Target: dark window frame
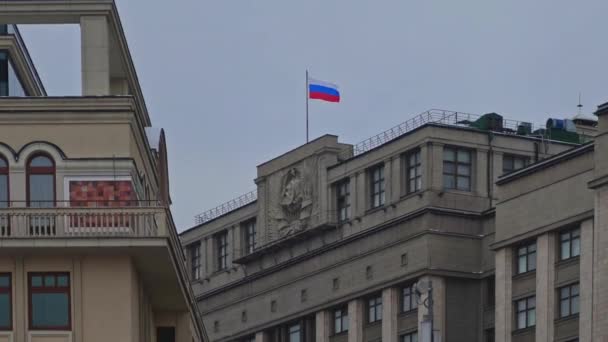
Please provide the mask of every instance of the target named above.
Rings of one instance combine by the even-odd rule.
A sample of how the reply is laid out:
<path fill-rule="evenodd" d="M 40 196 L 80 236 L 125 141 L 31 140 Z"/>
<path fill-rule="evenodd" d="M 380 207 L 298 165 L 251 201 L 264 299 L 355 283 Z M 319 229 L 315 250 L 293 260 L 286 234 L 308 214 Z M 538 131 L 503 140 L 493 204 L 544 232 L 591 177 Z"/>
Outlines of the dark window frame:
<path fill-rule="evenodd" d="M 291 342 L 292 332 L 292 328 L 297 326 L 297 330 L 294 330 L 293 333 L 297 333 L 298 335 L 298 341 L 302 342 L 304 336 L 303 335 L 303 329 L 301 321 L 296 323 L 288 324 L 286 329 L 287 333 L 287 342 Z"/>
<path fill-rule="evenodd" d="M 57 193 L 56 195 L 57 188 L 56 183 L 56 165 L 55 161 L 52 156 L 45 152 L 36 152 L 31 155 L 28 159 L 26 165 L 26 196 L 27 206 L 31 208 L 31 179 L 30 175 L 53 175 L 52 179 L 53 195 L 52 205 L 55 206 L 56 204 Z M 43 157 L 48 158 L 52 165 L 51 167 L 46 167 L 32 166 L 31 164 L 33 160 L 38 157 Z"/>
<path fill-rule="evenodd" d="M 369 177 L 370 193 L 370 208 L 373 209 L 378 208 L 384 206 L 386 201 L 385 176 L 385 165 L 382 163 L 374 166 L 369 169 L 368 173 Z"/>
<path fill-rule="evenodd" d="M 515 259 L 516 275 L 523 274 L 536 271 L 537 265 L 537 245 L 535 241 L 524 244 L 517 247 L 516 252 Z M 523 271 L 521 268 L 521 260 L 525 258 L 525 263 L 526 267 Z M 534 261 L 532 264 L 530 261 L 533 255 Z"/>
<path fill-rule="evenodd" d="M 378 296 L 367 297 L 367 323 L 370 324 L 376 323 L 382 321 L 383 317 L 382 316 L 383 305 L 382 300 L 382 295 L 376 295 Z M 372 308 L 373 310 L 373 317 L 372 314 Z"/>
<path fill-rule="evenodd" d="M 350 188 L 350 179 L 351 178 L 347 177 L 335 183 L 336 205 L 337 215 L 339 223 L 345 222 L 349 220 L 351 216 Z"/>
<path fill-rule="evenodd" d="M 416 330 L 417 331 L 413 331 L 399 335 L 399 342 L 417 342 L 418 340 L 418 331 Z M 414 338 L 415 336 L 415 340 Z"/>
<path fill-rule="evenodd" d="M 559 237 L 559 260 L 562 261 L 571 259 L 580 256 L 581 248 L 581 228 L 573 228 L 568 230 L 560 232 Z M 568 247 L 568 255 L 564 257 L 564 244 L 567 243 Z M 578 254 L 574 255 L 574 243 L 578 244 Z"/>
<path fill-rule="evenodd" d="M 201 242 L 197 241 L 188 245 L 188 250 L 190 257 L 190 265 L 191 275 L 193 280 L 200 280 L 202 275 L 201 250 Z"/>
<path fill-rule="evenodd" d="M 0 203 L 0 208 L 4 207 L 5 208 L 10 207 L 10 178 L 9 165 L 8 160 L 4 155 L 0 154 L 0 161 L 4 162 L 7 166 L 0 166 L 0 176 L 5 176 L 6 178 L 6 202 L 4 203 Z"/>
<path fill-rule="evenodd" d="M 217 271 L 221 271 L 228 268 L 227 258 L 228 259 L 228 231 L 223 231 L 218 233 L 214 236 L 214 241 L 216 249 L 216 260 L 217 264 L 216 267 Z"/>
<path fill-rule="evenodd" d="M 401 304 L 400 311 L 403 313 L 407 313 L 412 312 L 418 309 L 418 303 L 413 285 L 410 284 L 401 288 Z"/>
<path fill-rule="evenodd" d="M 348 307 L 341 307 L 333 310 L 333 331 L 335 335 L 347 332 L 349 329 L 349 323 Z M 340 322 L 340 329 L 338 329 L 338 325 L 335 323 Z"/>
<path fill-rule="evenodd" d="M 443 154 L 442 158 L 443 162 L 443 168 L 442 172 L 443 176 L 442 180 L 444 189 L 457 190 L 462 191 L 471 192 L 473 188 L 473 162 L 474 150 L 469 148 L 453 146 L 445 146 L 443 150 Z M 468 154 L 469 162 L 463 162 L 459 160 L 459 154 Z M 459 181 L 461 179 L 468 179 L 468 187 L 459 187 Z M 452 151 L 454 154 L 454 160 L 446 160 L 446 151 Z M 445 181 L 446 177 L 452 178 L 454 186 L 448 186 Z M 468 168 L 468 175 L 459 172 L 459 167 L 464 167 Z M 453 172 L 448 171 L 446 165 L 453 165 Z"/>
<path fill-rule="evenodd" d="M 503 157 L 503 166 L 502 168 L 503 174 L 509 173 L 520 169 L 524 168 L 529 165 L 530 158 L 526 156 L 511 154 L 504 154 Z M 522 161 L 522 166 L 518 168 L 515 167 L 516 160 L 517 161 Z M 506 161 L 509 161 L 509 163 L 506 163 Z M 506 168 L 507 164 L 509 164 L 508 168 L 507 166 Z"/>
<path fill-rule="evenodd" d="M 525 329 L 532 327 L 536 325 L 536 300 L 535 296 L 529 296 L 515 301 L 515 325 L 517 330 Z M 519 324 L 519 317 L 522 312 L 525 318 L 525 326 L 521 327 Z M 533 311 L 534 313 L 534 324 L 529 323 L 531 315 L 529 314 Z M 524 309 L 520 310 L 520 303 L 525 303 Z M 533 300 L 533 305 L 529 303 Z"/>
<path fill-rule="evenodd" d="M 405 161 L 404 160 L 405 172 L 406 194 L 414 193 L 420 191 L 422 187 L 422 175 L 421 160 L 421 149 L 417 148 L 408 152 L 404 155 Z M 412 157 L 414 158 L 413 163 L 412 162 Z"/>
<path fill-rule="evenodd" d="M 580 283 L 575 283 L 558 288 L 559 310 L 559 318 L 565 318 L 577 315 L 580 313 Z M 564 301 L 568 303 L 568 307 L 567 312 L 563 311 L 563 305 Z M 573 303 L 575 300 L 577 304 L 576 306 L 577 308 L 576 312 L 574 312 L 573 307 Z M 568 290 L 566 296 L 564 296 L 564 290 Z M 576 289 L 576 291 L 572 290 Z"/>
<path fill-rule="evenodd" d="M 244 241 L 245 243 L 245 254 L 250 254 L 254 252 L 257 246 L 257 222 L 255 218 L 253 218 L 244 222 L 242 225 Z"/>
<path fill-rule="evenodd" d="M 71 279 L 70 272 L 28 272 L 28 328 L 31 330 L 47 330 L 70 331 L 72 328 L 72 312 Z M 68 302 L 68 324 L 65 326 L 33 326 L 33 316 L 32 295 L 35 293 L 63 293 L 67 294 Z M 32 278 L 39 275 L 43 280 L 48 276 L 55 276 L 55 284 L 57 284 L 57 277 L 66 275 L 68 282 L 67 286 L 49 286 L 33 287 L 32 282 Z"/>
<path fill-rule="evenodd" d="M 9 321 L 7 326 L 0 326 L 0 331 L 13 331 L 13 313 L 12 282 L 12 274 L 8 272 L 0 272 L 0 277 L 8 277 L 8 287 L 0 287 L 0 293 L 4 294 L 8 294 Z"/>

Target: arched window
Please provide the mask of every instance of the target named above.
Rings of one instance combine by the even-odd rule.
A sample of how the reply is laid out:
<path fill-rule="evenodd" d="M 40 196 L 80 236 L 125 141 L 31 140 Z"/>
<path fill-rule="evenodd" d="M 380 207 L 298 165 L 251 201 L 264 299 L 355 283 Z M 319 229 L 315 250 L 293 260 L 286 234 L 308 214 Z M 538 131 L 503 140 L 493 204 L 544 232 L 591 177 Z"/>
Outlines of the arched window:
<path fill-rule="evenodd" d="M 33 207 L 52 207 L 55 203 L 55 165 L 53 160 L 48 156 L 44 154 L 38 154 L 31 157 L 27 164 L 27 196 L 28 206 Z"/>
<path fill-rule="evenodd" d="M 9 176 L 8 163 L 6 159 L 0 154 L 0 208 L 5 208 L 9 206 Z"/>

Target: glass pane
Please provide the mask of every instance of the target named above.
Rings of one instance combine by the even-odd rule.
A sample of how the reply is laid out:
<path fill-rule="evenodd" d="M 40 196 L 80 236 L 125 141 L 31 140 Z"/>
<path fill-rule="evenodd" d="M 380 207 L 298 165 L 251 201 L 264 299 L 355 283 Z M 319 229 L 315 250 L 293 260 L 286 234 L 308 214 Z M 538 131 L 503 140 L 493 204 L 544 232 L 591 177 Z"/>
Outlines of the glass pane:
<path fill-rule="evenodd" d="M 448 175 L 444 175 L 443 177 L 443 181 L 444 187 L 450 189 L 454 189 L 456 184 L 455 183 L 455 178 L 452 176 Z"/>
<path fill-rule="evenodd" d="M 528 309 L 532 308 L 535 308 L 535 297 L 532 297 L 527 299 L 527 307 Z"/>
<path fill-rule="evenodd" d="M 42 277 L 40 276 L 33 276 L 31 282 L 32 282 L 32 286 L 37 287 L 41 287 L 42 285 Z"/>
<path fill-rule="evenodd" d="M 418 342 L 418 337 L 417 333 L 413 333 L 411 336 L 411 342 Z"/>
<path fill-rule="evenodd" d="M 52 162 L 48 157 L 44 156 L 37 156 L 31 160 L 30 165 L 32 167 L 53 167 L 53 163 Z"/>
<path fill-rule="evenodd" d="M 9 276 L 0 276 L 0 287 L 6 288 L 10 286 L 10 280 Z"/>
<path fill-rule="evenodd" d="M 44 279 L 44 286 L 47 287 L 55 287 L 55 276 L 53 275 L 46 275 Z"/>
<path fill-rule="evenodd" d="M 469 176 L 470 174 L 470 166 L 466 165 L 459 164 L 457 169 L 458 175 L 465 176 Z"/>
<path fill-rule="evenodd" d="M 416 181 L 416 190 L 420 190 L 421 188 L 422 183 L 421 178 L 422 177 L 418 177 Z"/>
<path fill-rule="evenodd" d="M 470 178 L 468 177 L 458 177 L 457 183 L 458 181 L 457 188 L 460 190 L 470 190 Z"/>
<path fill-rule="evenodd" d="M 2 158 L 0 158 L 0 167 L 8 167 L 7 162 Z"/>
<path fill-rule="evenodd" d="M 570 258 L 570 241 L 563 241 L 561 244 L 561 256 L 560 254 L 561 260 L 564 260 Z"/>
<path fill-rule="evenodd" d="M 452 149 L 445 148 L 443 154 L 443 159 L 446 161 L 455 161 L 455 151 Z"/>
<path fill-rule="evenodd" d="M 31 202 L 30 207 L 51 207 L 53 203 L 54 199 L 54 175 L 40 175 L 34 174 L 29 176 L 29 198 Z"/>
<path fill-rule="evenodd" d="M 445 163 L 444 164 L 444 168 L 443 173 L 446 174 L 454 174 L 456 169 L 455 166 L 455 164 L 447 162 Z"/>
<path fill-rule="evenodd" d="M 520 256 L 518 260 L 518 272 L 516 273 L 522 273 L 527 272 L 527 258 L 524 256 Z"/>
<path fill-rule="evenodd" d="M 343 323 L 342 321 L 343 331 L 345 331 L 349 330 L 349 319 L 347 314 L 346 313 L 343 317 Z"/>
<path fill-rule="evenodd" d="M 517 158 L 515 159 L 514 160 L 514 168 L 515 170 L 520 169 L 524 167 L 524 163 L 523 159 Z"/>
<path fill-rule="evenodd" d="M 528 326 L 534 326 L 536 323 L 536 315 L 535 309 L 533 309 L 528 312 Z"/>
<path fill-rule="evenodd" d="M 571 307 L 571 313 L 574 314 L 579 313 L 579 297 L 577 296 L 572 298 Z"/>
<path fill-rule="evenodd" d="M 518 314 L 518 319 L 517 328 L 520 329 L 525 328 L 526 326 L 526 317 L 525 312 L 522 312 Z"/>
<path fill-rule="evenodd" d="M 580 254 L 580 238 L 578 237 L 573 240 L 572 241 L 572 256 L 579 256 Z"/>
<path fill-rule="evenodd" d="M 521 300 L 517 302 L 517 311 L 520 312 L 525 311 L 526 309 L 526 302 L 525 300 Z"/>
<path fill-rule="evenodd" d="M 580 237 L 580 229 L 576 229 L 574 230 L 573 230 L 571 234 L 573 238 L 576 237 Z"/>
<path fill-rule="evenodd" d="M 458 151 L 458 162 L 466 163 L 470 163 L 471 159 L 471 153 L 468 151 Z"/>
<path fill-rule="evenodd" d="M 57 279 L 57 286 L 62 287 L 66 287 L 69 285 L 68 276 L 63 275 L 65 276 L 58 276 Z"/>
<path fill-rule="evenodd" d="M 5 175 L 0 175 L 0 207 L 4 207 L 4 208 L 8 207 L 8 202 L 7 204 L 8 198 L 8 177 Z"/>
<path fill-rule="evenodd" d="M 576 285 L 572 285 L 571 288 L 571 296 L 575 296 L 579 295 L 579 286 L 577 283 Z"/>
<path fill-rule="evenodd" d="M 569 300 L 562 300 L 560 306 L 560 317 L 565 317 L 569 315 L 570 315 L 570 305 Z"/>
<path fill-rule="evenodd" d="M 0 327 L 8 327 L 10 324 L 11 319 L 9 318 L 11 317 L 10 296 L 8 293 L 1 293 L 0 296 Z"/>
<path fill-rule="evenodd" d="M 569 297 L 570 296 L 570 292 L 568 287 L 567 287 L 560 289 L 560 299 L 565 299 Z"/>
<path fill-rule="evenodd" d="M 533 253 L 528 256 L 528 271 L 531 271 L 536 269 L 536 253 Z"/>
<path fill-rule="evenodd" d="M 69 314 L 68 295 L 65 293 L 33 293 L 31 296 L 31 302 L 32 310 L 31 314 L 32 320 L 33 327 L 67 327 L 69 323 Z"/>
<path fill-rule="evenodd" d="M 378 320 L 382 320 L 382 304 L 380 303 L 377 307 L 377 316 Z"/>

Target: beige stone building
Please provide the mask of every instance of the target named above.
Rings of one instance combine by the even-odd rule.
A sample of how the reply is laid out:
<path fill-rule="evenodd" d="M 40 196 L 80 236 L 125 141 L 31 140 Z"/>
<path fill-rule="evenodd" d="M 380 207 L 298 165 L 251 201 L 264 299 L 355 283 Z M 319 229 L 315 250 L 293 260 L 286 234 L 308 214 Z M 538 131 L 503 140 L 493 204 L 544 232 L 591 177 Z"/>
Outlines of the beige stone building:
<path fill-rule="evenodd" d="M 207 339 L 189 282 L 179 238 L 171 216 L 165 138 L 163 131 L 152 127 L 114 2 L 106 0 L 68 0 L 46 1 L 14 0 L 0 2 L 0 189 L 0 342 L 52 342 L 137 341 L 180 342 L 203 341 Z M 82 55 L 82 96 L 64 97 L 47 96 L 15 24 L 67 24 L 80 24 Z"/>
<path fill-rule="evenodd" d="M 506 185 L 525 173 L 570 154 L 594 147 L 589 142 L 596 131 L 596 119 L 579 116 L 571 120 L 550 120 L 545 127 L 507 120 L 494 113 L 481 116 L 433 109 L 355 146 L 338 142 L 337 136 L 324 136 L 257 166 L 257 190 L 197 216 L 197 225 L 181 233 L 192 283 L 211 341 L 303 342 L 403 342 L 430 341 L 429 316 L 435 342 L 490 342 L 498 335 L 523 341 L 533 326 L 515 330 L 515 306 L 522 297 L 515 286 L 521 281 L 530 286 L 532 274 L 513 277 L 511 268 L 515 261 L 510 245 L 531 237 L 527 232 L 537 225 L 545 230 L 548 224 L 536 221 L 570 214 L 564 201 L 586 210 L 573 212 L 572 225 L 594 206 L 587 184 L 592 175 L 561 190 L 537 195 L 529 203 L 517 198 L 511 208 L 507 197 L 522 197 L 532 190 Z M 541 337 L 536 341 L 558 341 L 578 335 L 566 327 L 548 338 Z M 563 167 L 578 178 L 593 159 L 587 155 L 586 163 Z M 554 289 L 548 279 L 561 273 L 555 271 L 539 279 L 539 286 Z M 539 315 L 539 321 L 554 322 L 554 317 Z M 433 313 L 429 314 L 429 293 L 433 299 Z M 538 259 L 546 263 L 543 270 L 549 271 L 549 258 Z M 543 182 L 551 182 L 552 177 L 538 175 Z M 546 209 L 534 202 L 545 200 Z M 547 252 L 539 240 L 538 251 Z M 537 327 L 536 336 L 544 331 Z"/>

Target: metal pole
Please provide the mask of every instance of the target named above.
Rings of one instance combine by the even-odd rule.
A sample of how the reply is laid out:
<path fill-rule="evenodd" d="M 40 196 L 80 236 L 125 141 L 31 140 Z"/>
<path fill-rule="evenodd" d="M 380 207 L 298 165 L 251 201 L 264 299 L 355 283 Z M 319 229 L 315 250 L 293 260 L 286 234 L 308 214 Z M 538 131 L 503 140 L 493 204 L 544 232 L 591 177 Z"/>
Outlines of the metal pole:
<path fill-rule="evenodd" d="M 309 83 L 308 78 L 309 78 L 308 74 L 308 70 L 306 68 L 306 143 L 310 142 L 309 141 L 309 94 Z"/>

